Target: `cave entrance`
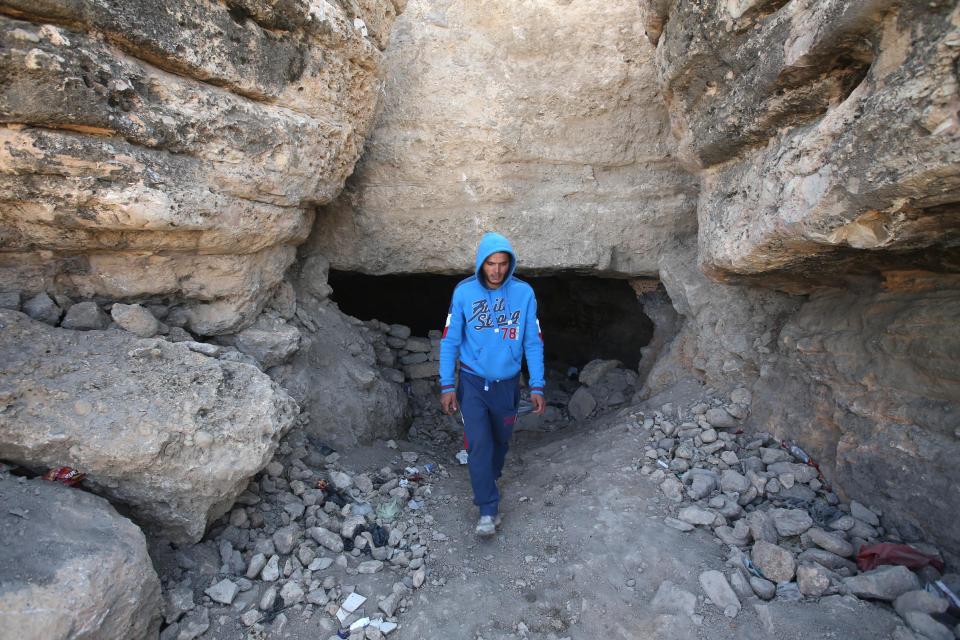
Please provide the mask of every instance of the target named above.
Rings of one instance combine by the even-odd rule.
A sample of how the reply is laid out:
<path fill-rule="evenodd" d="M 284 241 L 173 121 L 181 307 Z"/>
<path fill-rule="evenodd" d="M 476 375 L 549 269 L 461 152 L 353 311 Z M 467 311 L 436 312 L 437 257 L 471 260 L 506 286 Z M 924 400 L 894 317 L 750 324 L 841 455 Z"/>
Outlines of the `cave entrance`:
<path fill-rule="evenodd" d="M 547 366 L 563 372 L 570 367 L 582 368 L 589 361 L 598 358 L 619 360 L 628 368 L 637 370 L 641 357 L 641 349 L 650 342 L 655 325 L 647 315 L 638 296 L 626 280 L 577 275 L 562 274 L 547 276 L 523 276 L 533 286 L 539 305 L 538 313 L 546 344 Z M 330 270 L 329 282 L 333 289 L 332 298 L 344 312 L 362 320 L 376 319 L 387 323 L 408 325 L 415 336 L 426 336 L 430 330 L 442 329 L 453 289 L 463 276 L 422 274 L 373 276 L 360 273 Z"/>

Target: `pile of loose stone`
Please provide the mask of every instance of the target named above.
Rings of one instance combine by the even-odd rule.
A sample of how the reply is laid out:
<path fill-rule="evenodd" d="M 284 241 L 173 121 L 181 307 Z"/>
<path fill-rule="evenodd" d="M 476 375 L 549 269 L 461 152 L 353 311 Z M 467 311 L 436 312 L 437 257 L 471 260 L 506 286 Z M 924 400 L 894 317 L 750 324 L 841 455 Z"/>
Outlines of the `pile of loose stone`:
<path fill-rule="evenodd" d="M 581 385 L 570 398 L 566 406 L 571 417 L 579 421 L 598 415 L 629 402 L 635 393 L 638 376 L 634 371 L 623 368 L 622 363 L 616 360 L 595 359 L 584 366 L 578 378 Z"/>
<path fill-rule="evenodd" d="M 167 317 L 171 309 L 163 305 L 152 305 L 148 307 L 139 305 L 113 304 L 101 305 L 91 300 L 75 302 L 67 296 L 58 293 L 52 297 L 44 291 L 22 302 L 19 292 L 5 292 L 0 295 L 0 307 L 22 312 L 34 319 L 52 326 L 60 326 L 67 329 L 82 330 L 103 330 L 115 325 L 142 337 L 152 337 L 158 334 L 168 334 L 172 328 L 158 319 Z M 194 338 L 180 327 L 187 322 L 184 316 L 179 325 L 173 328 L 177 337 L 187 340 Z M 178 318 L 173 316 L 172 321 L 177 324 Z"/>
<path fill-rule="evenodd" d="M 917 551 L 940 558 L 939 550 L 920 541 L 920 532 L 908 523 L 885 518 L 881 512 L 856 502 L 844 505 L 830 489 L 816 467 L 800 462 L 801 450 L 794 455 L 767 434 L 747 435 L 739 427 L 749 412 L 752 394 L 742 388 L 734 390 L 727 404 L 716 398 L 683 409 L 669 404 L 653 414 L 631 413 L 629 427 L 649 433 L 643 459 L 638 462 L 641 472 L 657 482 L 664 495 L 679 506 L 677 516 L 664 519 L 668 525 L 684 532 L 706 527 L 731 550 L 729 576 L 717 571 L 704 572 L 699 579 L 708 597 L 729 617 L 737 616 L 743 599 L 758 597 L 763 600 L 815 598 L 838 594 L 891 603 L 917 637 L 948 640 L 960 633 L 960 625 L 954 631 L 931 616 L 947 612 L 949 600 L 923 587 L 940 579 L 956 593 L 960 586 L 960 575 L 942 575 L 930 565 L 916 573 L 902 566 L 886 565 L 860 574 L 853 559 L 863 545 L 880 541 L 910 543 Z"/>
<path fill-rule="evenodd" d="M 399 615 L 409 606 L 409 594 L 424 584 L 429 547 L 435 536 L 430 529 L 432 519 L 423 508 L 431 493 L 431 481 L 448 475 L 442 467 L 419 460 L 416 452 L 398 452 L 391 464 L 374 473 L 352 475 L 342 468 L 338 455 L 297 430 L 283 442 L 277 456 L 239 497 L 232 510 L 213 525 L 205 542 L 167 552 L 166 570 L 161 570 L 164 589 L 166 626 L 161 633 L 161 640 L 193 640 L 216 624 L 215 637 L 231 635 L 225 628 L 245 629 L 245 637 L 280 637 L 294 616 L 322 637 L 383 638 L 397 628 Z"/>
<path fill-rule="evenodd" d="M 407 436 L 414 441 L 440 446 L 459 441 L 462 434 L 462 428 L 458 420 L 442 414 L 439 403 L 439 370 L 441 331 L 431 330 L 426 337 L 413 336 L 411 328 L 401 324 L 388 324 L 375 319 L 363 322 L 362 332 L 367 341 L 373 346 L 382 376 L 389 381 L 405 385 L 412 403 L 414 422 Z M 528 420 L 523 424 L 539 430 L 552 430 L 566 425 L 567 418 L 563 409 L 569 397 L 557 384 L 549 384 L 548 389 L 548 406 L 544 415 L 535 421 Z"/>
<path fill-rule="evenodd" d="M 159 336 L 171 342 L 189 342 L 193 349 L 206 355 L 250 364 L 264 370 L 288 361 L 300 347 L 300 331 L 286 320 L 293 318 L 296 307 L 291 287 L 286 285 L 279 288 L 264 311 L 253 324 L 237 333 L 213 338 L 217 344 L 204 341 L 193 334 L 186 328 L 190 320 L 189 310 L 182 306 L 171 306 L 159 303 L 129 304 L 88 300 L 76 302 L 66 295 L 42 292 L 22 302 L 19 292 L 0 292 L 0 307 L 22 312 L 33 319 L 55 327 L 81 331 L 122 329 L 144 339 Z"/>
<path fill-rule="evenodd" d="M 405 386 L 411 401 L 415 422 L 408 435 L 408 438 L 443 445 L 455 440 L 456 430 L 441 414 L 439 404 L 439 368 L 441 331 L 431 330 L 426 337 L 413 336 L 411 328 L 401 324 L 389 324 L 373 319 L 363 322 L 363 335 L 373 347 L 382 376 L 388 380 Z"/>

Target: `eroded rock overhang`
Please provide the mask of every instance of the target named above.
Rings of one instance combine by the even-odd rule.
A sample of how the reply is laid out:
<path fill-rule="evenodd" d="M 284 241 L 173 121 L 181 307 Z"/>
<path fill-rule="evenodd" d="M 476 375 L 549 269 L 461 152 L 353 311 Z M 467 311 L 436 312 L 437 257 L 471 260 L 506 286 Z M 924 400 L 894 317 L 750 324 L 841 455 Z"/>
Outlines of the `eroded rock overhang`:
<path fill-rule="evenodd" d="M 97 3 L 6 0 L 0 4 L 0 37 L 5 80 L 0 91 L 0 236 L 0 287 L 7 290 L 60 292 L 74 297 L 142 301 L 152 298 L 185 305 L 193 332 L 206 335 L 234 332 L 253 321 L 296 256 L 294 247 L 309 234 L 315 205 L 334 199 L 360 154 L 383 86 L 381 50 L 401 2 L 378 0 L 358 4 L 297 1 L 278 4 L 257 0 Z"/>
<path fill-rule="evenodd" d="M 656 43 L 659 75 L 684 157 L 703 168 L 698 209 L 700 265 L 712 278 L 768 284 L 774 281 L 795 291 L 835 285 L 838 275 L 913 268 L 955 272 L 960 241 L 960 98 L 956 68 L 960 52 L 960 10 L 951 2 L 914 3 L 885 0 L 795 2 L 755 1 L 717 3 L 678 2 L 672 9 L 661 2 L 644 2 L 650 39 Z"/>

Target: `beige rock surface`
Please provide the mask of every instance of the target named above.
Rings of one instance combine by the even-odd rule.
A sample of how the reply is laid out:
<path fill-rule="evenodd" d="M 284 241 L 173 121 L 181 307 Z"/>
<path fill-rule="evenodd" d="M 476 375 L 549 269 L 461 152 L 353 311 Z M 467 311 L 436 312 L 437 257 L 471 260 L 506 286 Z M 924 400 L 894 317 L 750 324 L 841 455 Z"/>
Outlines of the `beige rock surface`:
<path fill-rule="evenodd" d="M 662 257 L 660 275 L 683 321 L 677 337 L 651 370 L 644 392 L 657 393 L 690 372 L 721 389 L 740 383 L 753 389 L 752 426 L 797 442 L 816 458 L 837 491 L 879 505 L 891 514 L 887 524 L 916 536 L 918 529 L 949 551 L 959 545 L 948 516 L 960 507 L 947 487 L 956 483 L 957 433 L 950 421 L 960 403 L 956 372 L 956 246 L 960 223 L 955 210 L 960 197 L 957 60 L 960 55 L 960 11 L 954 3 L 915 4 L 880 1 L 674 3 L 646 0 L 641 3 L 682 157 L 701 166 L 697 251 L 686 240 Z M 696 262 L 712 278 L 751 286 L 716 285 L 695 267 Z M 770 286 L 809 296 L 787 296 L 769 291 Z"/>
<path fill-rule="evenodd" d="M 15 311 L 0 311 L 0 458 L 33 467 L 71 466 L 87 474 L 87 483 L 98 493 L 127 509 L 133 518 L 151 532 L 182 542 L 199 540 L 209 522 L 226 512 L 249 479 L 269 462 L 281 436 L 291 427 L 298 411 L 296 403 L 268 377 L 251 365 L 218 360 L 190 350 L 191 343 L 170 343 L 161 339 L 141 339 L 122 331 L 75 331 L 52 328 Z"/>
<path fill-rule="evenodd" d="M 327 297 L 331 290 L 327 283 L 328 263 L 322 255 L 314 254 L 301 260 L 294 268 L 297 312 L 293 322 L 301 332 L 300 347 L 289 363 L 272 369 L 271 376 L 296 399 L 309 419 L 304 428 L 325 443 L 338 448 L 348 448 L 380 438 L 387 439 L 401 436 L 411 419 L 411 406 L 402 385 L 388 380 L 381 374 L 373 347 L 361 333 L 363 325 L 360 321 L 344 314 Z"/>
<path fill-rule="evenodd" d="M 312 207 L 336 197 L 361 151 L 382 89 L 381 51 L 400 3 L 387 0 L 269 3 L 262 0 L 98 3 L 8 0 L 0 21 L 0 63 L 5 79 L 0 94 L 0 234 L 0 284 L 32 292 L 48 289 L 90 297 L 137 301 L 153 296 L 188 304 L 191 330 L 205 335 L 233 332 L 253 321 L 294 257 L 293 247 L 306 237 L 313 219 Z"/>
<path fill-rule="evenodd" d="M 956 356 L 960 351 L 960 334 L 955 330 L 960 312 L 960 280 L 922 273 L 890 273 L 882 286 L 857 292 L 825 291 L 812 296 L 784 324 L 771 356 L 754 389 L 756 425 L 781 437 L 796 439 L 812 453 L 841 492 L 879 507 L 890 516 L 884 520 L 885 526 L 906 523 L 910 531 L 921 530 L 954 558 L 960 548 L 960 537 L 952 523 L 960 501 L 953 488 L 960 482 L 956 461 L 960 452 L 955 414 L 960 401 L 960 379 Z"/>
<path fill-rule="evenodd" d="M 84 491 L 37 479 L 25 482 L 6 474 L 0 474 L 0 493 L 4 507 L 0 512 L 0 576 L 0 617 L 3 621 L 2 637 L 23 640 L 92 640 L 100 638 L 155 638 L 159 629 L 161 604 L 160 582 L 148 555 L 145 536 L 132 522 L 121 516 L 103 499 Z"/>
<path fill-rule="evenodd" d="M 361 162 L 340 199 L 321 210 L 309 247 L 326 255 L 334 268 L 372 273 L 423 272 L 461 272 L 471 261 L 481 232 L 495 228 L 511 238 L 526 270 L 576 269 L 622 275 L 656 274 L 658 256 L 671 236 L 694 228 L 695 189 L 689 176 L 674 159 L 667 114 L 657 93 L 651 47 L 645 40 L 637 4 L 631 0 L 608 2 L 499 1 L 480 3 L 411 1 L 397 22 L 386 54 L 387 84 L 383 110 Z"/>
<path fill-rule="evenodd" d="M 960 97 L 955 69 L 960 53 L 960 11 L 954 3 L 900 3 L 887 0 L 810 0 L 799 2 L 707 3 L 680 2 L 673 4 L 657 46 L 657 60 L 665 95 L 685 154 L 704 167 L 698 211 L 701 265 L 715 277 L 784 275 L 823 284 L 853 269 L 873 270 L 879 262 L 950 269 L 951 259 L 941 253 L 957 245 L 960 225 L 955 203 L 960 202 Z M 644 1 L 647 11 L 664 20 L 662 2 Z"/>

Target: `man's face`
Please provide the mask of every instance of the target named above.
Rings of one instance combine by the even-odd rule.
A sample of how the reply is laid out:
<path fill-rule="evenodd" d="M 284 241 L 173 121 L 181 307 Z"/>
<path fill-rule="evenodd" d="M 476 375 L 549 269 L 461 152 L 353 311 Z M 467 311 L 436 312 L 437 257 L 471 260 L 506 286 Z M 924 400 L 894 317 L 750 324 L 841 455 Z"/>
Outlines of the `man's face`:
<path fill-rule="evenodd" d="M 502 284 L 508 273 L 510 265 L 510 257 L 508 253 L 504 252 L 496 252 L 487 257 L 482 266 L 482 270 L 487 286 L 491 288 L 497 288 Z"/>

